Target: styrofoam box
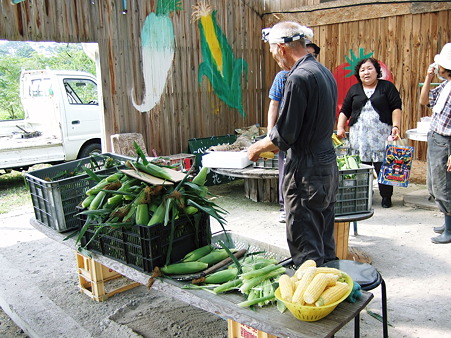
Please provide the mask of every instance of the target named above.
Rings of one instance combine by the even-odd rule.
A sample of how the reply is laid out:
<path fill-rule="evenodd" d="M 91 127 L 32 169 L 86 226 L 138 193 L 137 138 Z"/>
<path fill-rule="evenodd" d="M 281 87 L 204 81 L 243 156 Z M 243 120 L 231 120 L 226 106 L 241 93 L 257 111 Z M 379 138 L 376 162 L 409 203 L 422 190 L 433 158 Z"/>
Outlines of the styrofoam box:
<path fill-rule="evenodd" d="M 202 155 L 202 165 L 206 167 L 213 168 L 222 168 L 239 169 L 244 168 L 253 163 L 249 160 L 247 152 L 239 151 L 241 152 L 219 151 L 215 151 Z"/>

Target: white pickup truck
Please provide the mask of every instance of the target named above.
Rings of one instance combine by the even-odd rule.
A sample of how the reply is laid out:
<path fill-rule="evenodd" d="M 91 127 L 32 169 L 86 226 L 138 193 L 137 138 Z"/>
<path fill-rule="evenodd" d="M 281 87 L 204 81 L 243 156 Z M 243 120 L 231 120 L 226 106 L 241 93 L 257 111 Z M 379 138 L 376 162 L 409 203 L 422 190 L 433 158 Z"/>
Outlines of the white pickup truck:
<path fill-rule="evenodd" d="M 20 96 L 25 114 L 24 120 L 0 120 L 0 169 L 25 168 L 34 164 L 67 161 L 88 156 L 93 153 L 101 153 L 101 119 L 102 109 L 98 102 L 98 94 L 96 77 L 87 72 L 51 70 L 30 70 L 21 72 L 20 83 Z"/>

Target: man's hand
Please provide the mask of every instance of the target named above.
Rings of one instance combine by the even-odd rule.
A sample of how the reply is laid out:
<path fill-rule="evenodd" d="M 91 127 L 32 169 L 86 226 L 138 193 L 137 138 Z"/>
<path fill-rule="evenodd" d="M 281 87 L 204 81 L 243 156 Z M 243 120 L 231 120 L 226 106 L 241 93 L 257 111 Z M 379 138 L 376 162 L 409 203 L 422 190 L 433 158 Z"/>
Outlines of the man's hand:
<path fill-rule="evenodd" d="M 249 160 L 255 162 L 259 159 L 261 153 L 264 152 L 269 151 L 273 151 L 275 154 L 279 149 L 273 144 L 268 136 L 265 137 L 265 138 L 251 145 L 247 150 Z"/>
<path fill-rule="evenodd" d="M 260 141 L 251 145 L 247 150 L 249 160 L 255 162 L 258 160 L 259 156 L 262 151 L 259 151 L 259 147 L 258 143 L 262 141 Z"/>
<path fill-rule="evenodd" d="M 448 156 L 447 167 L 447 171 L 450 172 L 451 172 L 451 155 Z"/>

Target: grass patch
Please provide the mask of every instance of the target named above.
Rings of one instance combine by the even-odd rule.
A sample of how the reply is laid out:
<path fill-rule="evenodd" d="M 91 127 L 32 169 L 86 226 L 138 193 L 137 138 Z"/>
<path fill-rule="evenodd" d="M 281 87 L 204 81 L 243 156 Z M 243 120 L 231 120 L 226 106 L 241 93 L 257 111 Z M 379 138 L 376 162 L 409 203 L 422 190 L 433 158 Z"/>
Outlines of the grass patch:
<path fill-rule="evenodd" d="M 0 174 L 0 214 L 8 213 L 16 208 L 27 206 L 32 206 L 31 198 L 28 187 L 25 180 L 23 173 L 13 171 L 8 174 Z"/>

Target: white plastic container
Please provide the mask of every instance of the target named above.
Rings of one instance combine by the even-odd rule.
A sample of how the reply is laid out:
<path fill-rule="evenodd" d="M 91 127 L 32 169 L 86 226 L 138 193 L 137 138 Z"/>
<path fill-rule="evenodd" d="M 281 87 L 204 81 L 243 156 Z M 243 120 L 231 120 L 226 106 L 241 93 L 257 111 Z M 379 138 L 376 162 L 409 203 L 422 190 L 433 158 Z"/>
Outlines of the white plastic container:
<path fill-rule="evenodd" d="M 249 161 L 247 151 L 234 152 L 226 151 L 215 151 L 202 155 L 202 165 L 206 167 L 213 168 L 241 169 L 246 167 L 252 164 L 252 161 Z"/>

